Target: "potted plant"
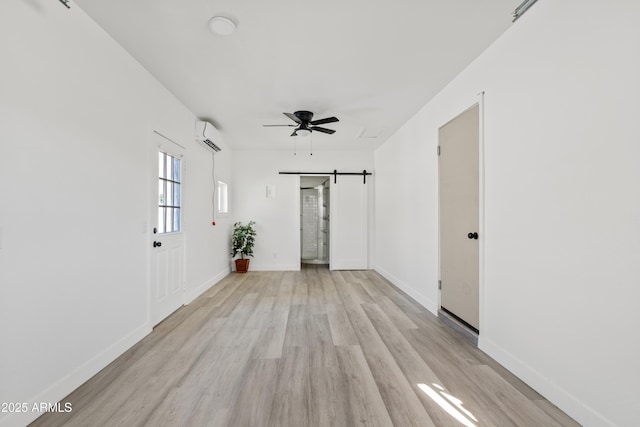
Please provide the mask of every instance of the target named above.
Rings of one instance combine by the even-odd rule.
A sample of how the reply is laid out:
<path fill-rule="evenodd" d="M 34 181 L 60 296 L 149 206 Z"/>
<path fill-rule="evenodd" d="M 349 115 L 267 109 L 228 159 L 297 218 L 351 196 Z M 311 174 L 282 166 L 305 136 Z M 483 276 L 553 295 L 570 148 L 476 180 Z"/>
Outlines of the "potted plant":
<path fill-rule="evenodd" d="M 240 259 L 235 259 L 236 272 L 241 273 L 246 273 L 248 270 L 250 260 L 245 258 L 245 256 L 253 256 L 253 250 L 256 232 L 254 228 L 255 222 L 251 220 L 248 224 L 244 225 L 240 222 L 236 222 L 233 227 L 232 242 L 232 251 L 231 256 L 236 257 L 239 253 Z"/>

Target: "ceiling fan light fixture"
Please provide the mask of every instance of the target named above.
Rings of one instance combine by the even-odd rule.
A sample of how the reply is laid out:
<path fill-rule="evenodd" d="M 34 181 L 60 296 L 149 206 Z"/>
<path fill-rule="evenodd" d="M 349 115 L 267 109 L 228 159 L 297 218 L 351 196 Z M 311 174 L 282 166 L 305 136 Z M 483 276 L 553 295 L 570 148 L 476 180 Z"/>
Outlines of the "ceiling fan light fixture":
<path fill-rule="evenodd" d="M 225 36 L 230 35 L 235 32 L 236 24 L 230 19 L 226 17 L 222 16 L 215 16 L 210 19 L 208 24 L 209 28 L 213 33 L 218 35 Z"/>
<path fill-rule="evenodd" d="M 310 130 L 306 129 L 297 129 L 296 132 L 297 136 L 301 136 L 304 137 L 308 136 L 311 132 Z"/>

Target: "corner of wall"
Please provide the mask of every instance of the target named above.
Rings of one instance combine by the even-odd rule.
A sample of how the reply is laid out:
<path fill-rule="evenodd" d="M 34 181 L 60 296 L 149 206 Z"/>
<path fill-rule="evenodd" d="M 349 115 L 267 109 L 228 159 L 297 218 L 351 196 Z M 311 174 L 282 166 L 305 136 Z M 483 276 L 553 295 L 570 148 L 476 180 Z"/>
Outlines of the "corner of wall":
<path fill-rule="evenodd" d="M 223 278 L 227 276 L 231 271 L 230 267 L 227 267 L 212 277 L 201 284 L 191 291 L 187 291 L 185 298 L 185 304 L 190 304 L 197 298 L 205 292 L 220 282 Z"/>
<path fill-rule="evenodd" d="M 379 266 L 375 266 L 374 270 L 391 282 L 400 289 L 407 294 L 432 313 L 437 316 L 438 310 L 438 304 L 429 299 L 413 288 L 399 279 L 394 276 L 383 268 Z"/>

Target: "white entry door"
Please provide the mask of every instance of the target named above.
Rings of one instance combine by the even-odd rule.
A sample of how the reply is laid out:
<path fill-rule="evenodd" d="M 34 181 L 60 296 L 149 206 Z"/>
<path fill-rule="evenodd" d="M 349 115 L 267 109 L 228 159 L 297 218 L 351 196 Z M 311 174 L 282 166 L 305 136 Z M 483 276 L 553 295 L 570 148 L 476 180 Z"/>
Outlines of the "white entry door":
<path fill-rule="evenodd" d="M 337 183 L 331 177 L 330 196 L 330 243 L 331 247 L 330 270 L 364 270 L 368 268 L 368 192 L 370 185 L 370 177 L 367 177 L 367 183 L 363 183 L 363 176 L 342 175 L 337 177 Z"/>
<path fill-rule="evenodd" d="M 466 323 L 478 332 L 479 326 L 479 247 L 478 240 L 484 237 L 478 235 L 479 223 L 479 107 L 477 104 L 439 129 L 439 144 L 440 148 L 439 165 L 440 209 L 440 264 L 441 286 L 441 308 Z"/>
<path fill-rule="evenodd" d="M 178 308 L 184 304 L 184 238 L 182 226 L 183 151 L 178 147 L 154 134 L 154 143 L 151 151 L 152 173 L 152 205 L 150 209 L 150 225 L 152 223 L 150 267 L 150 315 L 152 326 L 159 323 Z"/>

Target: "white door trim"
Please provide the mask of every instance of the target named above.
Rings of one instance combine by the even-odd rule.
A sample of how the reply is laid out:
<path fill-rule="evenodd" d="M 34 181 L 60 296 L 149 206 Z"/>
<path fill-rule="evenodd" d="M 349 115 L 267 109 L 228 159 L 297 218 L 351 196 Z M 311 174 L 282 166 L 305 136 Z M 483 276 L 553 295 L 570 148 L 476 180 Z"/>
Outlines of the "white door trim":
<path fill-rule="evenodd" d="M 148 151 L 149 159 L 149 182 L 148 189 L 150 197 L 148 201 L 149 216 L 148 229 L 149 236 L 148 245 L 147 281 L 148 285 L 148 321 L 152 327 L 158 324 L 186 302 L 186 254 L 184 217 L 185 197 L 185 178 L 186 166 L 185 162 L 186 152 L 183 146 L 154 130 L 150 140 Z M 181 185 L 180 200 L 181 198 L 180 209 L 181 220 L 180 231 L 176 233 L 154 234 L 153 229 L 158 226 L 157 222 L 158 180 L 158 152 L 164 152 L 180 159 L 180 179 Z M 158 268 L 158 261 L 153 259 L 158 250 L 152 245 L 156 240 L 165 243 L 162 248 L 163 252 L 169 240 L 175 245 L 176 240 L 180 244 L 178 261 L 180 264 L 178 270 L 179 287 L 173 293 L 176 299 L 171 308 L 154 305 L 155 284 L 153 280 L 157 273 L 153 273 L 151 269 Z"/>
<path fill-rule="evenodd" d="M 478 180 L 479 184 L 478 193 L 479 198 L 478 200 L 479 210 L 478 214 L 479 240 L 479 268 L 478 272 L 479 300 L 479 328 L 483 334 L 487 334 L 486 325 L 484 321 L 484 309 L 485 279 L 484 281 L 485 271 L 485 244 L 486 240 L 485 227 L 485 153 L 484 102 L 484 98 L 485 92 L 483 91 L 478 94 L 479 116 L 479 136 L 478 140 L 479 144 L 479 173 Z"/>

